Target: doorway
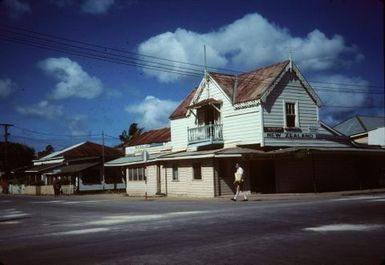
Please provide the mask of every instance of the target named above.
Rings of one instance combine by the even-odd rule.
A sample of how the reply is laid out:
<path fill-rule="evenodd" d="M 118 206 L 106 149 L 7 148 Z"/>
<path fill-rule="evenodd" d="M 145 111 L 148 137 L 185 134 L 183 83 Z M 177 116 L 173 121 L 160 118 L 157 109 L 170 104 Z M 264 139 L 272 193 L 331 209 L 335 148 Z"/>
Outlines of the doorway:
<path fill-rule="evenodd" d="M 161 174 L 160 165 L 156 165 L 156 191 L 157 189 L 156 194 L 159 195 L 161 194 Z"/>
<path fill-rule="evenodd" d="M 275 169 L 274 160 L 249 160 L 250 176 L 250 188 L 251 192 L 262 193 L 276 193 L 275 173 Z"/>

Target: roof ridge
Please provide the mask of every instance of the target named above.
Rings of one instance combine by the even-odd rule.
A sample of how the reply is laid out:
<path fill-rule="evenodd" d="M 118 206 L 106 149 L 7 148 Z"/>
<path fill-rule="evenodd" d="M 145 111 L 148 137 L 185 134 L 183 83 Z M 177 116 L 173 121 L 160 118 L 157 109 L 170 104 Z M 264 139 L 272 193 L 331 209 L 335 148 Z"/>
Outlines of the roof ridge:
<path fill-rule="evenodd" d="M 334 128 L 347 122 L 351 120 L 353 120 L 359 118 L 359 119 L 364 118 L 362 117 L 369 118 L 385 118 L 385 116 L 376 116 L 360 115 L 355 115 L 353 116 L 352 116 L 344 120 L 339 122 L 332 127 L 333 128 Z M 362 120 L 358 121 L 360 122 Z"/>
<path fill-rule="evenodd" d="M 209 74 L 219 75 L 231 77 L 236 77 L 237 75 L 223 73 L 217 72 L 209 72 Z"/>
<path fill-rule="evenodd" d="M 243 75 L 249 74 L 260 70 L 270 68 L 280 64 L 287 63 L 291 60 L 285 60 L 283 61 L 279 61 L 281 62 L 274 63 L 270 65 L 257 68 L 245 72 L 241 72 L 237 75 L 224 73 L 216 72 L 209 72 L 209 74 L 213 74 L 225 76 L 232 77 L 239 77 Z"/>
<path fill-rule="evenodd" d="M 162 130 L 166 129 L 170 129 L 170 127 L 159 127 L 161 128 L 156 128 L 145 131 L 141 134 L 141 135 L 148 132 Z"/>
<path fill-rule="evenodd" d="M 280 64 L 287 63 L 291 60 L 285 60 L 280 62 L 279 62 L 266 66 L 258 68 L 255 69 L 250 71 L 239 74 L 238 76 L 240 76 L 248 74 L 259 71 L 260 70 L 261 70 L 274 67 Z"/>
<path fill-rule="evenodd" d="M 337 126 L 341 125 L 350 120 L 354 120 L 356 117 L 357 116 L 353 116 L 345 120 L 341 121 L 333 126 L 332 128 L 336 128 Z"/>
<path fill-rule="evenodd" d="M 358 121 L 360 125 L 361 125 L 364 130 L 364 131 L 368 131 L 367 127 L 365 125 L 361 119 L 357 114 L 355 117 Z"/>
<path fill-rule="evenodd" d="M 90 141 L 82 141 L 82 142 L 69 146 L 57 151 L 52 152 L 52 153 L 40 158 L 40 159 L 37 160 L 45 160 L 49 159 L 54 158 L 57 156 L 62 154 L 73 149 L 85 144 Z M 90 143 L 92 143 L 91 141 Z"/>

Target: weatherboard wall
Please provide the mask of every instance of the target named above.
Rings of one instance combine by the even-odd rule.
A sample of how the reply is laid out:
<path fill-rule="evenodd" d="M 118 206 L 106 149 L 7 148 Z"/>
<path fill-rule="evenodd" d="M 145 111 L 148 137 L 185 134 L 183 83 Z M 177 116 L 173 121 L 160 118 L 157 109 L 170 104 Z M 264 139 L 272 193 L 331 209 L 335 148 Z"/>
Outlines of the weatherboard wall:
<path fill-rule="evenodd" d="M 298 79 L 294 78 L 292 79 L 282 81 L 276 88 L 271 91 L 263 105 L 263 127 L 278 128 L 285 128 L 285 102 L 293 103 L 297 104 L 298 126 L 301 130 L 301 135 L 306 134 L 312 134 L 315 138 L 279 138 L 269 137 L 265 131 L 264 135 L 264 146 L 328 146 L 330 147 L 343 145 L 329 140 L 317 139 L 315 135 L 328 135 L 332 136 L 331 133 L 322 128 L 319 121 L 318 107 L 309 94 Z"/>
<path fill-rule="evenodd" d="M 195 122 L 195 116 L 191 115 L 188 116 L 188 117 L 176 119 L 170 121 L 171 131 L 171 137 L 172 149 L 173 151 L 186 149 L 186 148 L 188 144 L 188 128 L 192 128 L 196 126 L 194 122 Z"/>
<path fill-rule="evenodd" d="M 223 134 L 225 147 L 230 146 L 246 144 L 256 144 L 260 143 L 262 134 L 261 133 L 261 124 L 259 108 L 260 107 L 256 106 L 245 108 L 240 108 L 236 109 L 233 105 L 231 100 L 214 80 L 210 78 L 210 81 L 203 91 L 199 100 L 203 100 L 205 95 L 209 95 L 210 97 L 223 102 L 221 108 L 221 121 L 223 125 Z M 209 92 L 205 91 L 209 89 Z"/>
<path fill-rule="evenodd" d="M 220 116 L 221 118 L 219 122 L 223 124 L 223 135 L 225 147 L 246 144 L 261 144 L 262 138 L 261 113 L 259 105 L 246 108 L 240 108 L 236 109 L 232 104 L 231 101 L 215 81 L 211 79 L 208 83 L 202 82 L 200 92 L 196 99 L 196 103 L 211 97 L 212 98 L 223 102 L 220 108 L 221 112 Z M 198 126 L 196 123 L 194 114 L 187 115 L 187 117 L 173 120 L 170 121 L 171 127 L 171 135 L 173 150 L 178 150 L 185 149 L 188 145 L 188 135 L 187 130 Z M 196 114 L 196 109 L 192 111 Z"/>
<path fill-rule="evenodd" d="M 193 161 L 187 160 L 189 161 L 179 161 L 172 164 L 167 165 L 165 169 L 166 171 L 165 173 L 167 177 L 167 195 L 173 197 L 179 196 L 198 197 L 214 197 L 214 177 L 213 162 L 210 160 L 201 160 Z M 202 179 L 194 179 L 193 174 L 193 163 L 197 162 L 201 163 L 201 171 Z M 173 180 L 172 169 L 173 171 L 172 165 L 176 165 L 178 169 L 178 180 Z"/>
<path fill-rule="evenodd" d="M 157 190 L 157 165 L 155 164 L 153 165 L 149 165 L 146 167 L 147 185 L 144 180 L 130 181 L 126 177 L 127 188 L 126 186 L 126 191 L 129 196 L 144 196 L 147 189 L 147 195 L 149 196 L 153 196 L 156 194 Z M 128 176 L 128 167 L 126 170 L 126 176 Z"/>

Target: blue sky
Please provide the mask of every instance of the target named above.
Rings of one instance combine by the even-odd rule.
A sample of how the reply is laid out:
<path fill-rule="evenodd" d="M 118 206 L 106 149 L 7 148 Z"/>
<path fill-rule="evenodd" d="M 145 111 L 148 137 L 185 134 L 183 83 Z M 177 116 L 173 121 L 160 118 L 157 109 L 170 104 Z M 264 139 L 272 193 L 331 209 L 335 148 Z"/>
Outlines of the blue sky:
<path fill-rule="evenodd" d="M 352 115 L 384 115 L 384 65 L 383 2 L 378 0 L 362 1 L 355 0 L 313 1 L 298 0 L 288 1 L 259 1 L 245 0 L 239 1 L 157 0 L 48 0 L 44 1 L 22 0 L 1 0 L 0 8 L 0 123 L 10 123 L 16 125 L 10 129 L 10 140 L 27 144 L 40 151 L 49 143 L 57 149 L 86 140 L 102 143 L 101 134 L 104 130 L 106 145 L 118 144 L 118 135 L 134 121 L 146 129 L 168 126 L 168 116 L 191 89 L 199 84 L 203 70 L 203 45 L 207 46 L 207 60 L 210 70 L 225 72 L 251 70 L 287 59 L 290 51 L 295 62 L 320 96 L 324 104 L 321 113 L 321 119 L 332 125 Z M 106 59 L 85 58 L 84 50 L 76 55 L 50 49 L 31 46 L 38 38 L 47 36 L 42 34 L 88 44 L 86 49 L 97 49 Z M 14 41 L 21 37 L 14 34 L 21 31 L 29 36 L 34 35 L 21 44 Z M 134 58 L 134 65 L 127 65 L 129 58 Z M 114 57 L 115 63 L 108 59 L 117 54 L 119 58 Z M 125 64 L 115 62 L 121 58 Z"/>

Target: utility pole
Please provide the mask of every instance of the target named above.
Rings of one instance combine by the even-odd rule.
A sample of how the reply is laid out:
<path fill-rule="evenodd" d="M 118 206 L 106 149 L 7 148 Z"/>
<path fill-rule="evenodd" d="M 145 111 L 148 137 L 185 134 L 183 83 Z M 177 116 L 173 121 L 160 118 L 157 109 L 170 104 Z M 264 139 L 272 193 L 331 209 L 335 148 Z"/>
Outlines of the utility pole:
<path fill-rule="evenodd" d="M 0 124 L 0 126 L 3 126 L 4 128 L 4 167 L 4 171 L 5 175 L 4 178 L 7 184 L 10 177 L 9 175 L 8 162 L 8 136 L 10 135 L 8 132 L 8 128 L 13 126 L 13 124 L 9 124 L 3 123 L 5 124 Z M 5 193 L 8 193 L 8 185 L 6 185 L 5 189 Z"/>
<path fill-rule="evenodd" d="M 104 191 L 105 179 L 105 170 L 104 165 L 105 161 L 104 146 L 104 129 L 102 132 L 102 187 Z"/>

